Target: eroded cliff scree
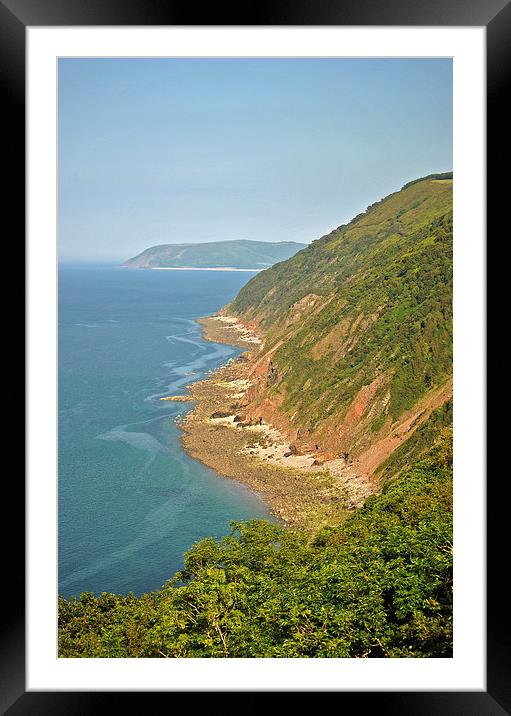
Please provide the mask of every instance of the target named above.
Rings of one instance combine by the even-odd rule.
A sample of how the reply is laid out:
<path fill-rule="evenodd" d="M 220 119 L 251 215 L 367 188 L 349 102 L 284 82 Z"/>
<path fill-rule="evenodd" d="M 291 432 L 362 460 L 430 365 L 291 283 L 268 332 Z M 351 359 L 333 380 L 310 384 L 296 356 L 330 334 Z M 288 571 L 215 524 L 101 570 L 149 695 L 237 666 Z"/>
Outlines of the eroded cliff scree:
<path fill-rule="evenodd" d="M 273 426 L 261 420 L 249 420 L 241 409 L 244 396 L 250 384 L 250 361 L 246 355 L 230 362 L 207 378 L 190 386 L 190 392 L 197 405 L 181 422 L 183 446 L 192 456 L 224 475 L 244 483 L 263 497 L 275 515 L 293 527 L 314 530 L 323 525 L 341 523 L 354 508 L 360 506 L 372 489 L 370 484 L 361 481 L 344 469 L 344 461 L 338 461 L 337 471 L 334 464 L 324 465 L 316 461 L 314 456 L 299 454 L 284 434 Z"/>

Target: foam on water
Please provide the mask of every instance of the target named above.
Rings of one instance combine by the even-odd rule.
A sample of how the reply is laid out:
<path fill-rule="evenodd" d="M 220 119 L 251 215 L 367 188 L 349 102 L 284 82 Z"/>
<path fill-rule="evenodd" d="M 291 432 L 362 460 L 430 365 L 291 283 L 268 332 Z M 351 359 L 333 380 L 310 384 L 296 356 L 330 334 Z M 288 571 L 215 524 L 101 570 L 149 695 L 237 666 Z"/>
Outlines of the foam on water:
<path fill-rule="evenodd" d="M 124 430 L 123 425 L 95 437 L 98 439 L 109 441 L 117 441 L 124 442 L 138 449 L 154 453 L 167 453 L 168 449 L 152 436 L 148 433 L 140 432 L 132 432 Z"/>

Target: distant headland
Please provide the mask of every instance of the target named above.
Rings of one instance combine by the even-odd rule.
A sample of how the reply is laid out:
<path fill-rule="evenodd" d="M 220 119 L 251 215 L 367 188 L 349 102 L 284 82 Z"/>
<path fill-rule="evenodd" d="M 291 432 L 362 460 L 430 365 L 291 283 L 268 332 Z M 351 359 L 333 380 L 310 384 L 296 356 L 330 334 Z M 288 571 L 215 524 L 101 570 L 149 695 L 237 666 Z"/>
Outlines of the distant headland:
<path fill-rule="evenodd" d="M 125 262 L 122 266 L 134 268 L 149 268 L 189 270 L 194 269 L 223 270 L 238 270 L 261 271 L 277 263 L 288 259 L 304 248 L 306 244 L 291 241 L 281 242 L 274 242 L 242 240 L 213 242 L 172 244 L 157 245 L 146 249 L 139 254 Z"/>

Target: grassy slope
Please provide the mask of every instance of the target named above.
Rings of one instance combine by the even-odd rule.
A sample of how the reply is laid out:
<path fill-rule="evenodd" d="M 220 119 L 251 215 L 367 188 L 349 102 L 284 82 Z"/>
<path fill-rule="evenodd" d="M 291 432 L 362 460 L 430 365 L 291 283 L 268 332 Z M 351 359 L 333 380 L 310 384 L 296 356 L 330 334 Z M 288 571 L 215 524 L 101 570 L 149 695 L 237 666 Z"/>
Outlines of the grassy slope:
<path fill-rule="evenodd" d="M 359 420 L 361 431 L 376 437 L 389 433 L 395 423 L 422 398 L 449 379 L 452 369 L 452 181 L 424 179 L 413 183 L 368 208 L 366 212 L 313 243 L 290 259 L 256 276 L 243 288 L 227 310 L 247 321 L 254 321 L 266 335 L 264 351 L 271 354 L 272 378 L 257 398 L 261 402 L 268 397 L 276 400 L 294 424 L 313 432 L 338 431 L 361 390 L 376 380 L 374 391 Z M 338 449 L 353 451 L 359 437 L 355 430 Z"/>
<path fill-rule="evenodd" d="M 280 242 L 276 243 L 256 241 L 240 240 L 238 241 L 212 242 L 197 244 L 170 244 L 151 247 L 126 262 L 125 266 L 142 267 L 200 267 L 265 268 L 288 258 L 305 246 L 295 242 Z"/>

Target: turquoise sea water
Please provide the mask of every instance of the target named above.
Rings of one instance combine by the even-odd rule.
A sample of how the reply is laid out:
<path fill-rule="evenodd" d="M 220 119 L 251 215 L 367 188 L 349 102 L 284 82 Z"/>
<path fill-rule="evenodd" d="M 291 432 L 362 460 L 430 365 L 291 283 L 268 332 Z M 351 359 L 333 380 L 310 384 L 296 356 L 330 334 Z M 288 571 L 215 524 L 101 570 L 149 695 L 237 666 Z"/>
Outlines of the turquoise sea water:
<path fill-rule="evenodd" d="M 175 417 L 188 411 L 191 405 L 158 401 L 159 396 L 184 393 L 187 385 L 241 352 L 234 347 L 203 341 L 196 319 L 213 313 L 233 297 L 253 273 L 133 270 L 106 266 L 65 266 L 59 269 L 59 546 L 59 593 L 67 597 L 86 591 L 141 594 L 158 588 L 182 566 L 182 555 L 194 542 L 206 536 L 221 536 L 229 531 L 229 520 L 269 516 L 265 504 L 254 494 L 236 482 L 225 479 L 187 455 L 181 448 Z"/>

